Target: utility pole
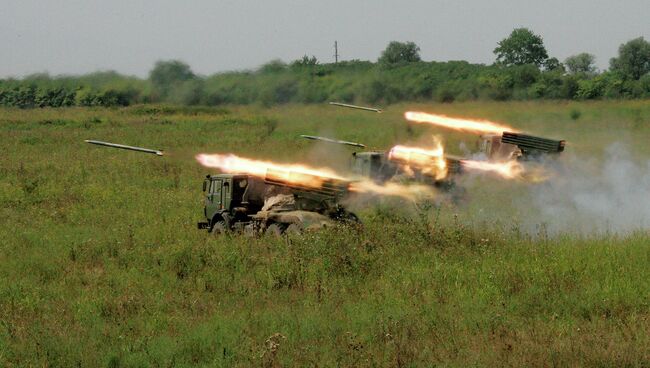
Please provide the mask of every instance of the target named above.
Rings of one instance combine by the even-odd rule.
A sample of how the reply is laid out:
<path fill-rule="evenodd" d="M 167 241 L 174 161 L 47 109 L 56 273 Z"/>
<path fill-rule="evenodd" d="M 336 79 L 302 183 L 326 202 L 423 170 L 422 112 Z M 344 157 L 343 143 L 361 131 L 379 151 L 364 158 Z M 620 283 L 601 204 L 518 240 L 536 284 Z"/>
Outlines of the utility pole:
<path fill-rule="evenodd" d="M 335 55 L 334 53 L 335 60 L 335 64 L 339 63 L 338 62 L 338 58 L 339 56 L 338 52 L 338 48 L 337 41 L 335 41 L 334 45 Z"/>

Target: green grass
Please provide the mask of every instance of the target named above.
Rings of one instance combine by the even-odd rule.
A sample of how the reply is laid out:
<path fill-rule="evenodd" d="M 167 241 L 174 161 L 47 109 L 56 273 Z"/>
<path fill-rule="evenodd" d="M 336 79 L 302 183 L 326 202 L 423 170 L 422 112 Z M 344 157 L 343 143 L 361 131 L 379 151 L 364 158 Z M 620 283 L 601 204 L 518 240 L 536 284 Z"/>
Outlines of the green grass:
<path fill-rule="evenodd" d="M 460 153 L 458 143 L 473 137 L 417 126 L 408 129 L 400 115 L 406 110 L 423 110 L 496 120 L 543 135 L 567 139 L 575 154 L 601 156 L 606 145 L 614 140 L 628 142 L 637 158 L 649 155 L 650 103 L 635 101 L 587 103 L 476 103 L 441 105 L 392 105 L 382 115 L 322 106 L 232 107 L 225 109 L 168 108 L 0 110 L 0 366 L 94 367 L 187 366 L 506 366 L 647 366 L 650 356 L 650 239 L 647 230 L 629 234 L 592 236 L 565 234 L 549 237 L 520 232 L 501 197 L 504 188 L 493 179 L 475 195 L 466 209 L 443 205 L 440 215 L 419 212 L 403 201 L 397 210 L 385 203 L 358 209 L 365 226 L 362 230 L 336 229 L 287 239 L 226 237 L 215 238 L 194 228 L 201 215 L 201 179 L 208 171 L 193 161 L 198 152 L 229 152 L 287 162 L 304 161 L 324 166 L 344 167 L 350 151 L 345 148 L 317 145 L 296 139 L 297 134 L 325 134 L 382 148 L 398 142 L 428 140 L 432 132 L 444 133 L 450 151 Z M 168 155 L 164 158 L 86 145 L 82 139 L 97 139 L 164 149 Z M 492 223 L 473 218 L 475 207 L 495 203 L 506 207 Z"/>

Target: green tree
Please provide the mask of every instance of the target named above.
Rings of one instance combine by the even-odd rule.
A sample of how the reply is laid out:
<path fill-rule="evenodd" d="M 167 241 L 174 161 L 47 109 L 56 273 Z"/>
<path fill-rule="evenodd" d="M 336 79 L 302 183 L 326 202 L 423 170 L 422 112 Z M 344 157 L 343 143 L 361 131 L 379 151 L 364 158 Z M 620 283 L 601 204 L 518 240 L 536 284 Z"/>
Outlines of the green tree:
<path fill-rule="evenodd" d="M 318 61 L 316 57 L 314 56 L 308 57 L 310 56 L 305 55 L 300 59 L 298 59 L 292 62 L 291 65 L 293 67 L 299 67 L 297 68 L 304 67 L 310 67 L 318 65 Z"/>
<path fill-rule="evenodd" d="M 170 61 L 158 61 L 150 73 L 150 80 L 157 85 L 169 85 L 177 82 L 181 82 L 192 79 L 195 77 L 189 66 L 184 62 L 177 60 L 172 60 Z"/>
<path fill-rule="evenodd" d="M 621 74 L 626 77 L 637 80 L 650 71 L 650 43 L 645 41 L 643 37 L 639 37 L 619 46 L 619 57 L 610 59 L 610 69 Z"/>
<path fill-rule="evenodd" d="M 150 73 L 149 78 L 154 88 L 163 98 L 167 96 L 171 87 L 180 85 L 184 82 L 195 78 L 194 74 L 186 63 L 176 60 L 169 61 L 158 61 Z"/>
<path fill-rule="evenodd" d="M 548 55 L 543 43 L 541 36 L 535 34 L 527 28 L 518 28 L 513 30 L 509 36 L 498 43 L 498 46 L 493 50 L 497 56 L 496 63 L 507 66 L 533 64 L 540 68 L 547 59 Z"/>
<path fill-rule="evenodd" d="M 595 60 L 595 56 L 589 53 L 579 53 L 581 54 L 574 55 L 567 58 L 564 63 L 570 74 L 586 74 L 591 75 L 596 73 Z"/>
<path fill-rule="evenodd" d="M 544 61 L 544 66 L 545 70 L 550 71 L 564 71 L 565 69 L 564 64 L 561 63 L 557 58 L 553 57 Z"/>
<path fill-rule="evenodd" d="M 421 59 L 419 54 L 420 50 L 419 46 L 412 42 L 405 42 L 391 41 L 388 45 L 379 58 L 378 62 L 385 65 L 391 65 L 403 63 L 419 62 Z"/>
<path fill-rule="evenodd" d="M 274 59 L 260 67 L 259 71 L 264 74 L 269 74 L 278 73 L 283 71 L 286 70 L 287 66 L 282 60 L 278 59 Z"/>

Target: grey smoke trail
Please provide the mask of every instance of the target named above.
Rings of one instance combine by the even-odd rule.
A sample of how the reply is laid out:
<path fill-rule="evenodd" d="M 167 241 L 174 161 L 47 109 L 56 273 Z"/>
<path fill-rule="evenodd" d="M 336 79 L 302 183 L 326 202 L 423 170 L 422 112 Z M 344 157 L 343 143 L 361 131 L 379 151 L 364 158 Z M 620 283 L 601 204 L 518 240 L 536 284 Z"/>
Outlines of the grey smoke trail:
<path fill-rule="evenodd" d="M 570 158 L 552 179 L 546 183 L 532 188 L 531 193 L 534 202 L 540 211 L 537 223 L 546 223 L 550 232 L 573 232 L 589 234 L 606 232 L 621 233 L 650 228 L 650 160 L 643 163 L 634 160 L 627 149 L 622 144 L 614 144 L 608 148 L 602 161 L 598 162 L 591 160 L 586 162 L 575 157 Z"/>

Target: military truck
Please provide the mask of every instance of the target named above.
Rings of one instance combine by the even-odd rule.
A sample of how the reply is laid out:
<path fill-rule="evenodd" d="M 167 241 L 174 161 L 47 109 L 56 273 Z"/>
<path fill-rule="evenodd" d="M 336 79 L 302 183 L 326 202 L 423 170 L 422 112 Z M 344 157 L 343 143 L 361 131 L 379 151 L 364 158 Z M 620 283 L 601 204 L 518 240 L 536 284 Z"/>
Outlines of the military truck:
<path fill-rule="evenodd" d="M 433 176 L 426 173 L 423 168 L 411 162 L 407 162 L 391 157 L 388 152 L 380 151 L 367 151 L 365 152 L 353 152 L 351 162 L 351 170 L 354 174 L 364 177 L 369 178 L 379 184 L 395 179 L 402 179 L 433 186 L 442 189 L 451 189 L 454 185 L 454 175 L 461 173 L 461 158 L 445 154 L 444 158 L 447 170 L 447 175 L 442 179 L 438 179 Z M 405 167 L 409 167 L 410 172 L 406 172 Z"/>
<path fill-rule="evenodd" d="M 298 232 L 311 229 L 333 226 L 338 223 L 359 223 L 357 216 L 345 209 L 341 202 L 348 195 L 348 185 L 346 181 L 319 177 L 320 185 L 316 186 L 300 184 L 286 180 L 285 176 L 269 170 L 264 179 L 249 174 L 229 174 L 207 175 L 203 183 L 203 190 L 205 194 L 204 221 L 198 223 L 198 228 L 217 234 L 234 231 L 250 234 L 259 234 L 268 233 L 278 235 L 287 232 Z"/>
<path fill-rule="evenodd" d="M 534 160 L 548 155 L 552 156 L 557 155 L 564 151 L 566 142 L 563 140 L 555 140 L 523 134 L 508 132 L 504 132 L 500 135 L 489 134 L 481 136 L 479 143 L 479 150 L 484 153 L 491 160 L 507 160 L 512 159 L 525 160 Z"/>
<path fill-rule="evenodd" d="M 443 179 L 438 179 L 431 175 L 427 174 L 427 167 L 419 166 L 414 162 L 406 162 L 391 156 L 388 151 L 357 151 L 352 153 L 350 164 L 350 168 L 353 173 L 360 177 L 369 179 L 378 184 L 382 184 L 388 181 L 393 180 L 406 181 L 429 185 L 445 190 L 455 187 L 454 180 L 454 176 L 461 173 L 461 158 L 449 155 L 444 155 L 447 171 L 447 175 Z M 366 146 L 360 143 L 346 141 L 323 137 L 307 135 L 301 135 L 300 137 L 312 140 L 316 140 L 325 142 L 350 146 L 360 148 L 365 148 Z"/>

